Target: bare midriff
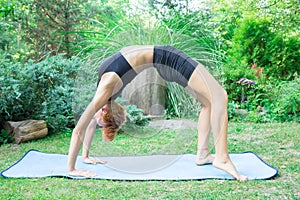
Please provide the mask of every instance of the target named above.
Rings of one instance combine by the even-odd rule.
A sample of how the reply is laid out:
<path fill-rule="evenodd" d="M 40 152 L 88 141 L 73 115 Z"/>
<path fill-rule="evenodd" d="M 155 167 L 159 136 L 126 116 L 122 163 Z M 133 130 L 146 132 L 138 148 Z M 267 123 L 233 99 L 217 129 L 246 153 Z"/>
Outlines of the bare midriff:
<path fill-rule="evenodd" d="M 148 45 L 150 46 L 131 46 L 125 47 L 120 50 L 121 53 L 133 69 L 138 73 L 139 73 L 145 69 L 151 67 L 153 64 L 153 56 L 154 48 L 153 44 L 152 46 Z"/>

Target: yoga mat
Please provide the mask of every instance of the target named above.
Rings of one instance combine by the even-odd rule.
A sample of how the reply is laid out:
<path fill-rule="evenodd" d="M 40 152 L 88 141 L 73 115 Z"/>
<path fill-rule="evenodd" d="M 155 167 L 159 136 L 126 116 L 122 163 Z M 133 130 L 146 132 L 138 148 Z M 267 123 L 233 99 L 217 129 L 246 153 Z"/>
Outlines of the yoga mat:
<path fill-rule="evenodd" d="M 76 166 L 77 169 L 89 170 L 97 174 L 97 177 L 91 177 L 96 179 L 117 180 L 192 180 L 219 179 L 232 180 L 233 178 L 227 173 L 212 166 L 211 164 L 199 166 L 195 164 L 196 155 L 190 154 L 185 154 L 181 155 L 150 155 L 128 156 L 105 157 L 101 157 L 101 159 L 106 160 L 107 164 L 99 164 L 95 165 L 83 163 L 81 157 L 78 155 Z M 75 177 L 68 175 L 67 169 L 67 155 L 45 153 L 35 150 L 30 150 L 16 163 L 7 169 L 1 172 L 1 175 L 6 178 L 31 178 L 54 177 L 63 177 L 77 179 L 86 179 L 81 177 Z M 270 179 L 276 176 L 278 172 L 276 169 L 267 164 L 253 152 L 244 152 L 246 153 L 229 154 L 238 171 L 242 174 L 248 176 L 248 180 L 265 179 Z"/>

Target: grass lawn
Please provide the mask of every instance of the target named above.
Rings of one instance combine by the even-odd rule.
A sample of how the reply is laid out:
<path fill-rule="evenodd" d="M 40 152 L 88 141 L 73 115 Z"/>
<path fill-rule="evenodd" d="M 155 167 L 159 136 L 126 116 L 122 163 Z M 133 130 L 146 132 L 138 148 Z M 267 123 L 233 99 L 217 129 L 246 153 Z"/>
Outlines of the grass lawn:
<path fill-rule="evenodd" d="M 300 123 L 276 123 L 264 124 L 242 123 L 230 123 L 228 140 L 230 153 L 238 152 L 251 151 L 256 153 L 269 164 L 279 170 L 279 175 L 272 180 L 240 182 L 234 181 L 215 180 L 193 181 L 118 181 L 96 180 L 71 180 L 63 178 L 17 179 L 7 179 L 0 177 L 0 199 L 300 199 L 300 139 L 299 135 L 300 131 Z M 147 132 L 146 136 L 140 133 L 119 135 L 113 143 L 109 145 L 101 145 L 100 139 L 100 134 L 97 134 L 91 152 L 96 155 L 105 154 L 113 155 L 126 153 L 131 154 L 168 153 L 195 153 L 197 140 L 196 129 L 184 130 L 166 130 L 162 131 L 147 129 L 139 132 Z M 67 154 L 69 146 L 70 137 L 70 133 L 62 133 L 49 136 L 47 138 L 18 145 L 14 144 L 8 144 L 0 146 L 0 171 L 4 170 L 19 159 L 30 149 L 36 149 L 45 152 Z M 110 150 L 113 145 L 114 149 Z"/>

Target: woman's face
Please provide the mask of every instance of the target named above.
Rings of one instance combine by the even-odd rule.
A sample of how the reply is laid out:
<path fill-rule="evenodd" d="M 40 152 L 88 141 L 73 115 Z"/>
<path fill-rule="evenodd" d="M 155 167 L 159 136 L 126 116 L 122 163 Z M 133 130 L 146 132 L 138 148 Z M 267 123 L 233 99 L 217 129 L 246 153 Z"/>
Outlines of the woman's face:
<path fill-rule="evenodd" d="M 98 125 L 102 127 L 105 127 L 106 123 L 105 125 L 104 119 L 103 121 L 105 114 L 106 116 L 107 112 L 108 107 L 106 103 L 95 115 L 95 119 L 96 119 Z"/>

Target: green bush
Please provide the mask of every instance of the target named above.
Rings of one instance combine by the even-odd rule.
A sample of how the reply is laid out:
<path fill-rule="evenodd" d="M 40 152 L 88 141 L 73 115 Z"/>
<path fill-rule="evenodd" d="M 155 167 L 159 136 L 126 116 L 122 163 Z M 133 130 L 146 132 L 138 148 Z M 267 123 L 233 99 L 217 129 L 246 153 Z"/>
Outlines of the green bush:
<path fill-rule="evenodd" d="M 243 77 L 257 81 L 268 82 L 275 80 L 291 80 L 294 78 L 293 74 L 300 74 L 299 59 L 300 61 L 300 39 L 292 36 L 288 37 L 275 32 L 271 30 L 271 23 L 268 19 L 249 17 L 240 22 L 240 26 L 236 28 L 232 41 L 232 47 L 228 52 L 228 59 L 224 67 L 226 81 L 225 82 L 227 91 L 228 91 L 230 100 L 239 101 L 242 97 L 240 96 L 241 92 L 241 88 L 236 88 L 236 81 Z M 255 76 L 256 70 L 260 68 L 263 69 L 263 74 Z"/>
<path fill-rule="evenodd" d="M 232 46 L 228 53 L 228 59 L 224 66 L 224 86 L 228 93 L 230 105 L 229 114 L 231 118 L 240 119 L 233 111 L 238 109 L 247 111 L 247 117 L 241 117 L 241 119 L 248 121 L 262 122 L 275 121 L 286 121 L 297 120 L 299 117 L 299 103 L 295 97 L 299 96 L 299 83 L 298 77 L 300 73 L 299 63 L 300 53 L 300 39 L 293 36 L 284 35 L 279 32 L 274 32 L 272 28 L 272 24 L 268 18 L 262 18 L 247 17 L 240 21 L 240 25 L 235 30 L 232 41 Z M 256 81 L 254 85 L 241 85 L 236 82 L 242 78 L 245 78 Z M 256 73 L 260 70 L 263 70 L 262 73 Z"/>
<path fill-rule="evenodd" d="M 1 130 L 0 139 L 0 145 L 3 144 L 5 144 L 13 142 L 14 140 L 13 136 L 7 131 L 3 129 Z"/>
<path fill-rule="evenodd" d="M 36 63 L 30 61 L 24 64 L 18 63 L 10 63 L 5 60 L 0 61 L 1 66 L 0 71 L 0 83 L 1 87 L 0 100 L 0 124 L 2 129 L 4 121 L 10 120 L 15 121 L 29 119 L 42 119 L 46 120 L 49 132 L 58 131 L 74 125 L 72 110 L 72 94 L 74 82 L 78 68 L 81 63 L 81 60 L 75 57 L 68 59 L 63 58 L 63 55 L 51 56 L 53 57 L 47 56 L 43 61 Z"/>
<path fill-rule="evenodd" d="M 276 84 L 270 91 L 266 91 L 268 94 L 267 98 L 263 99 L 262 105 L 276 121 L 296 121 L 300 122 L 300 86 L 300 76 L 297 76 L 294 80 L 290 81 L 282 81 Z"/>
<path fill-rule="evenodd" d="M 295 121 L 300 122 L 300 98 L 299 100 L 300 92 L 300 76 L 298 75 L 291 81 L 272 81 L 268 83 L 262 83 L 258 82 L 254 85 L 248 88 L 245 88 L 245 92 L 243 95 L 247 97 L 242 101 L 230 101 L 228 108 L 229 118 L 233 120 L 243 121 L 258 122 L 271 122 L 278 121 L 276 122 Z M 243 116 L 238 113 L 237 110 L 243 110 L 248 113 L 244 116 Z M 236 87 L 242 87 L 241 85 Z"/>
<path fill-rule="evenodd" d="M 127 105 L 126 107 L 125 105 L 126 112 L 126 116 L 127 120 L 126 123 L 135 125 L 140 126 L 147 126 L 145 125 L 149 124 L 149 117 L 145 115 L 143 110 L 136 107 L 138 106 L 134 105 Z"/>
<path fill-rule="evenodd" d="M 136 106 L 137 105 L 126 105 L 124 107 L 126 111 L 126 122 L 118 132 L 118 134 L 127 133 L 136 133 L 138 132 L 143 133 L 143 128 L 150 123 L 150 118 L 144 114 L 144 111 Z M 118 97 L 117 102 L 122 104 L 122 101 L 120 97 L 119 99 Z"/>
<path fill-rule="evenodd" d="M 292 80 L 292 75 L 297 72 L 299 74 L 300 70 L 299 66 L 300 54 L 300 38 L 290 36 L 288 37 L 279 33 L 275 32 L 270 28 L 272 23 L 268 19 L 249 17 L 241 21 L 240 26 L 236 29 L 232 40 L 233 44 L 231 49 L 228 53 L 230 58 L 239 66 L 239 70 L 247 72 L 251 67 L 264 68 L 264 74 L 266 78 L 272 77 L 281 80 Z"/>

